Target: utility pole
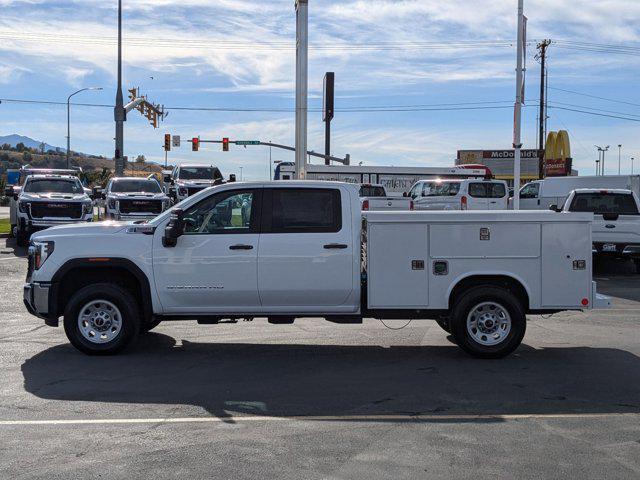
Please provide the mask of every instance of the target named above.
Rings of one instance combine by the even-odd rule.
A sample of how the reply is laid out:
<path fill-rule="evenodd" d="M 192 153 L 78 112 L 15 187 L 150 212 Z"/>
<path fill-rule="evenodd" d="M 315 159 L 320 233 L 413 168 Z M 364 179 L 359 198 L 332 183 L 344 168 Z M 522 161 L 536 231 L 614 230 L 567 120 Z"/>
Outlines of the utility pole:
<path fill-rule="evenodd" d="M 630 158 L 631 162 L 631 173 L 633 176 L 634 170 L 634 157 L 632 157 Z"/>
<path fill-rule="evenodd" d="M 618 175 L 622 174 L 621 173 L 621 152 L 622 144 L 618 144 L 619 154 L 618 171 Z"/>
<path fill-rule="evenodd" d="M 115 126 L 115 172 L 116 176 L 122 176 L 124 164 L 123 143 L 123 124 L 126 119 L 126 115 L 123 103 L 122 82 L 122 0 L 118 0 L 118 47 L 117 84 L 116 103 L 114 111 Z"/>
<path fill-rule="evenodd" d="M 331 124 L 334 114 L 334 86 L 335 76 L 334 72 L 326 72 L 323 82 L 323 99 L 322 118 L 325 123 L 325 165 L 330 165 L 330 150 Z"/>
<path fill-rule="evenodd" d="M 295 168 L 296 178 L 301 180 L 306 179 L 307 126 L 308 68 L 308 0 L 296 0 L 295 6 L 296 10 L 296 101 L 295 144 Z"/>
<path fill-rule="evenodd" d="M 604 148 L 600 146 L 596 145 L 595 146 L 599 153 L 599 158 L 601 154 L 601 156 L 600 175 L 604 175 L 605 169 L 605 152 L 609 150 L 610 146 L 608 145 Z"/>
<path fill-rule="evenodd" d="M 514 108 L 514 133 L 513 137 L 514 157 L 514 195 L 513 200 L 514 210 L 519 210 L 520 206 L 520 196 L 519 192 L 521 172 L 521 119 L 524 83 L 523 81 L 524 73 L 523 68 L 525 45 L 525 31 L 526 19 L 523 13 L 523 0 L 518 0 L 517 41 L 517 58 L 516 81 L 516 100 Z"/>
<path fill-rule="evenodd" d="M 546 102 L 545 95 L 546 73 L 546 69 L 545 65 L 546 61 L 546 55 L 547 47 L 551 44 L 550 40 L 546 39 L 537 45 L 537 49 L 541 52 L 537 55 L 541 62 L 540 91 L 540 109 L 538 118 L 539 126 L 539 134 L 538 138 L 539 142 L 538 148 L 541 153 L 539 172 L 539 178 L 542 179 L 544 175 L 545 168 L 544 163 L 544 155 L 545 141 L 544 134 L 545 118 L 546 114 L 545 109 Z"/>

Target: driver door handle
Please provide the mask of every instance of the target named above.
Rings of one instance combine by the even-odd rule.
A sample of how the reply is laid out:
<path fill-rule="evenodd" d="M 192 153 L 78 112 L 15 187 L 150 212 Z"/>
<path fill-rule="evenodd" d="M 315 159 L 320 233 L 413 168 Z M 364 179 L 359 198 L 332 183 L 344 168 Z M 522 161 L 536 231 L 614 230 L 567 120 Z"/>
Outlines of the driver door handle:
<path fill-rule="evenodd" d="M 330 243 L 332 244 L 327 244 L 322 247 L 325 249 L 344 249 L 348 248 L 348 245 L 344 244 Z"/>
<path fill-rule="evenodd" d="M 251 245 L 239 244 L 235 244 L 237 245 L 233 245 L 229 246 L 229 249 L 232 250 L 252 250 L 254 247 Z"/>

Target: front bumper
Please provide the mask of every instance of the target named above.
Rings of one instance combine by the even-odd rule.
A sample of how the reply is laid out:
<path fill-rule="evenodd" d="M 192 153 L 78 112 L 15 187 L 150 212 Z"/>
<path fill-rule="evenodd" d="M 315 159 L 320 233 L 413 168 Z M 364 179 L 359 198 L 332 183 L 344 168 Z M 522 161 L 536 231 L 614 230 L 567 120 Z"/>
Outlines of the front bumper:
<path fill-rule="evenodd" d="M 20 226 L 22 230 L 39 230 L 49 228 L 55 226 L 90 222 L 94 219 L 92 214 L 88 214 L 78 219 L 71 219 L 67 218 L 61 219 L 54 219 L 50 218 L 40 219 L 29 219 L 24 217 L 20 217 Z"/>
<path fill-rule="evenodd" d="M 58 319 L 50 316 L 49 307 L 50 293 L 51 285 L 42 283 L 33 282 L 29 283 L 25 283 L 23 287 L 23 301 L 29 313 L 40 318 L 44 319 L 46 324 L 50 326 L 58 326 Z"/>

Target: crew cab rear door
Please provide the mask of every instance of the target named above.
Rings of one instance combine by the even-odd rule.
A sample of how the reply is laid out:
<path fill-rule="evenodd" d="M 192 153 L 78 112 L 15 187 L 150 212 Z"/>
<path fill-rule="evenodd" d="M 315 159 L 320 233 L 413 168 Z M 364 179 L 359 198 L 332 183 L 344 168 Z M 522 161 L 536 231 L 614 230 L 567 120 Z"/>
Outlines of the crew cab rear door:
<path fill-rule="evenodd" d="M 354 290 L 354 254 L 359 254 L 359 245 L 353 245 L 351 205 L 348 192 L 339 188 L 316 188 L 297 185 L 289 187 L 265 188 L 263 198 L 263 219 L 258 252 L 258 289 L 263 310 L 281 312 L 323 312 L 340 311 L 340 306 L 347 303 Z"/>

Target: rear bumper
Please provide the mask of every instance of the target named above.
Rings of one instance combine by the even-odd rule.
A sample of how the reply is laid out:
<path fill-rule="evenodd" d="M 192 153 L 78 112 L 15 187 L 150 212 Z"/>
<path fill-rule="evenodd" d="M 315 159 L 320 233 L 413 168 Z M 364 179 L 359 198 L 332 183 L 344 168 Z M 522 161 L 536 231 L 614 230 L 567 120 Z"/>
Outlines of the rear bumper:
<path fill-rule="evenodd" d="M 605 242 L 594 242 L 592 248 L 592 252 L 594 255 L 605 256 L 613 256 L 631 258 L 640 258 L 640 244 L 618 243 L 613 242 L 609 243 Z"/>
<path fill-rule="evenodd" d="M 605 295 L 597 293 L 597 284 L 594 280 L 592 283 L 592 294 L 591 309 L 607 309 L 611 308 L 612 304 L 611 302 L 611 298 Z"/>

